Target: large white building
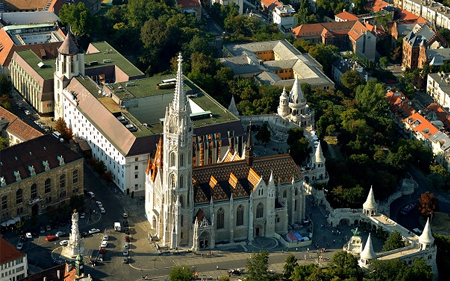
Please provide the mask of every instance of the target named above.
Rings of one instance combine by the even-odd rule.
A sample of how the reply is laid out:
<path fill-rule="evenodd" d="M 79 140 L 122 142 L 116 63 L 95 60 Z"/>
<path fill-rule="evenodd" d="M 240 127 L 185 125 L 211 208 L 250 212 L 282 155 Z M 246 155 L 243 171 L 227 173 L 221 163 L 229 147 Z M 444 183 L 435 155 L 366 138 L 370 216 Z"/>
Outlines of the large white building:
<path fill-rule="evenodd" d="M 67 36 L 59 51 L 59 55 L 56 61 L 55 82 L 55 118 L 63 117 L 68 126 L 72 129 L 74 136 L 86 140 L 91 148 L 93 157 L 104 162 L 107 171 L 111 172 L 113 182 L 125 193 L 144 190 L 145 172 L 150 154 L 154 152 L 160 135 L 163 131 L 161 120 L 164 116 L 164 109 L 173 98 L 174 76 L 170 75 L 140 79 L 139 71 L 121 56 L 115 54 L 115 50 L 105 47 L 103 43 L 94 43 L 89 46 L 86 54 L 80 52 L 71 36 Z M 185 91 L 190 96 L 189 109 L 193 120 L 194 137 L 190 138 L 193 147 L 192 156 L 194 165 L 202 165 L 215 163 L 224 156 L 228 149 L 241 149 L 244 132 L 240 120 L 219 104 L 191 81 L 186 78 Z M 122 66 L 110 68 L 111 63 L 119 63 L 122 59 Z"/>
<path fill-rule="evenodd" d="M 0 237 L 0 280 L 7 280 L 14 281 L 21 280 L 28 276 L 28 265 L 27 256 L 24 254 L 13 245 L 7 242 L 4 238 Z"/>
<path fill-rule="evenodd" d="M 174 98 L 171 104 L 167 107 L 164 121 L 163 138 L 159 143 L 157 152 L 147 168 L 145 199 L 145 212 L 150 224 L 163 244 L 171 248 L 185 246 L 196 250 L 202 248 L 213 249 L 217 243 L 252 242 L 256 236 L 273 237 L 288 234 L 288 226 L 305 219 L 305 192 L 303 186 L 303 178 L 299 168 L 288 154 L 256 158 L 253 152 L 252 138 L 249 131 L 246 145 L 241 155 L 239 150 L 229 149 L 224 157 L 216 164 L 194 167 L 192 163 L 192 146 L 187 144 L 192 136 L 192 122 L 189 116 L 189 101 L 183 89 L 182 58 L 179 57 L 178 71 Z M 324 159 L 319 148 L 320 155 L 315 158 L 314 167 L 325 173 Z"/>
<path fill-rule="evenodd" d="M 430 95 L 439 105 L 448 110 L 450 109 L 450 73 L 438 72 L 440 73 L 432 73 L 428 74 L 426 90 L 428 95 Z"/>
<path fill-rule="evenodd" d="M 431 23 L 432 25 L 436 25 L 437 27 L 450 28 L 450 8 L 436 1 L 430 0 L 393 0 L 394 6 L 398 7 L 419 16 L 421 16 Z"/>

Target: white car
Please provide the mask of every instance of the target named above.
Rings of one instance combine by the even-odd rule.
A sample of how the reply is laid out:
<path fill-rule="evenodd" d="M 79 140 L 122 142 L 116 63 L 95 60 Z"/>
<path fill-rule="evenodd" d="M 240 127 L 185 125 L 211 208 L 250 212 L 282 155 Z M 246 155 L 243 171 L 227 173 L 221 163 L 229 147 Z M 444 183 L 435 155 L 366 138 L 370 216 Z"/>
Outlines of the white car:
<path fill-rule="evenodd" d="M 123 218 L 128 218 L 128 214 L 125 212 L 122 214 Z"/>
<path fill-rule="evenodd" d="M 31 112 L 28 110 L 26 110 L 24 111 L 26 115 L 31 115 Z"/>
<path fill-rule="evenodd" d="M 27 232 L 25 236 L 26 236 L 27 239 L 32 239 L 32 234 L 29 232 Z"/>
<path fill-rule="evenodd" d="M 17 249 L 21 250 L 22 249 L 24 244 L 21 242 L 19 242 L 16 247 Z"/>
<path fill-rule="evenodd" d="M 55 236 L 57 237 L 61 237 L 65 235 L 65 232 L 61 231 L 57 231 L 59 232 L 56 232 Z"/>
<path fill-rule="evenodd" d="M 92 228 L 94 229 L 90 229 L 89 232 L 88 230 L 89 234 L 92 234 L 100 232 L 100 230 L 98 229 Z"/>
<path fill-rule="evenodd" d="M 85 217 L 85 213 L 81 213 L 80 215 L 80 219 L 84 219 Z"/>
<path fill-rule="evenodd" d="M 95 196 L 96 195 L 92 192 L 90 191 L 86 192 L 92 197 L 90 198 L 94 198 Z"/>
<path fill-rule="evenodd" d="M 62 242 L 61 240 L 59 244 L 62 246 L 67 246 L 69 242 L 69 240 L 62 240 Z"/>
<path fill-rule="evenodd" d="M 102 241 L 101 246 L 101 248 L 106 248 L 108 244 L 108 241 Z"/>
<path fill-rule="evenodd" d="M 102 207 L 100 207 L 100 212 L 101 214 L 105 214 L 106 212 L 104 208 Z"/>
<path fill-rule="evenodd" d="M 96 205 L 97 204 L 99 208 L 103 207 L 102 203 L 100 201 L 96 201 Z"/>
<path fill-rule="evenodd" d="M 109 239 L 109 237 L 106 233 L 103 237 L 103 241 L 108 241 Z"/>

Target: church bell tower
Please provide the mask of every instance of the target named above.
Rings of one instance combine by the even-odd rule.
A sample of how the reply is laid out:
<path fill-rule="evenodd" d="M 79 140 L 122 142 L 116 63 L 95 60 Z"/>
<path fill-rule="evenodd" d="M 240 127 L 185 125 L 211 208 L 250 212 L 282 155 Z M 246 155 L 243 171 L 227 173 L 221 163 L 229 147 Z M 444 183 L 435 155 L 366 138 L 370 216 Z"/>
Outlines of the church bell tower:
<path fill-rule="evenodd" d="M 193 210 L 192 169 L 192 148 L 193 126 L 190 117 L 190 109 L 189 102 L 184 91 L 184 86 L 182 70 L 182 60 L 181 53 L 178 58 L 178 67 L 174 97 L 172 102 L 166 109 L 166 113 L 164 121 L 163 156 L 163 205 L 164 218 L 163 242 L 171 248 L 175 248 L 179 246 L 188 244 L 191 236 L 191 222 Z"/>

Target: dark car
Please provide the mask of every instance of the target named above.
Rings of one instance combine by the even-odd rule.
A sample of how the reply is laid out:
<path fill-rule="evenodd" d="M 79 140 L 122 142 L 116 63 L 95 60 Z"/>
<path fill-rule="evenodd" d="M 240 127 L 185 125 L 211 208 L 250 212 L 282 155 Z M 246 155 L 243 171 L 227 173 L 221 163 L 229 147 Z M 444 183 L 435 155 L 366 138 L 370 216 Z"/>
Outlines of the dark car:
<path fill-rule="evenodd" d="M 106 253 L 106 249 L 105 248 L 101 248 L 99 252 L 101 254 L 105 254 Z"/>
<path fill-rule="evenodd" d="M 125 240 L 126 242 L 130 242 L 131 240 L 130 236 L 125 236 Z"/>
<path fill-rule="evenodd" d="M 81 237 L 86 237 L 90 234 L 87 232 L 82 232 L 81 235 Z"/>
<path fill-rule="evenodd" d="M 64 263 L 64 260 L 60 259 L 56 259 L 58 260 L 54 260 L 54 263 L 59 265 Z"/>
<path fill-rule="evenodd" d="M 130 226 L 129 225 L 127 220 L 124 220 L 123 222 L 123 226 L 126 227 Z"/>
<path fill-rule="evenodd" d="M 130 233 L 130 229 L 128 228 L 125 229 L 125 234 L 129 235 Z"/>
<path fill-rule="evenodd" d="M 404 207 L 400 210 L 401 214 L 406 215 L 412 211 L 416 206 L 416 204 L 412 202 L 410 203 L 409 203 Z"/>
<path fill-rule="evenodd" d="M 129 257 L 124 257 L 123 259 L 123 263 L 126 264 L 130 263 L 129 262 Z"/>

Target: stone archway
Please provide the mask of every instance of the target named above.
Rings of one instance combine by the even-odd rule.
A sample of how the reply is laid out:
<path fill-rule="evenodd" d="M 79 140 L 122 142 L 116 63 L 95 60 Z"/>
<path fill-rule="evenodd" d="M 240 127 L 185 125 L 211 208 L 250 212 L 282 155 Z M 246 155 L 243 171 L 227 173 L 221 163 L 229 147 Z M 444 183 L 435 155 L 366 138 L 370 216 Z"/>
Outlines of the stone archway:
<path fill-rule="evenodd" d="M 210 236 L 209 232 L 205 231 L 206 232 L 202 232 L 198 239 L 198 247 L 201 249 L 208 249 L 210 245 Z"/>
<path fill-rule="evenodd" d="M 264 229 L 263 225 L 257 224 L 259 225 L 256 225 L 254 232 L 254 237 L 263 237 L 264 235 Z"/>
<path fill-rule="evenodd" d="M 339 223 L 340 226 L 350 225 L 350 220 L 348 218 L 344 218 L 340 220 Z"/>
<path fill-rule="evenodd" d="M 306 183 L 309 183 L 310 181 L 309 176 L 305 176 L 304 178 Z"/>

